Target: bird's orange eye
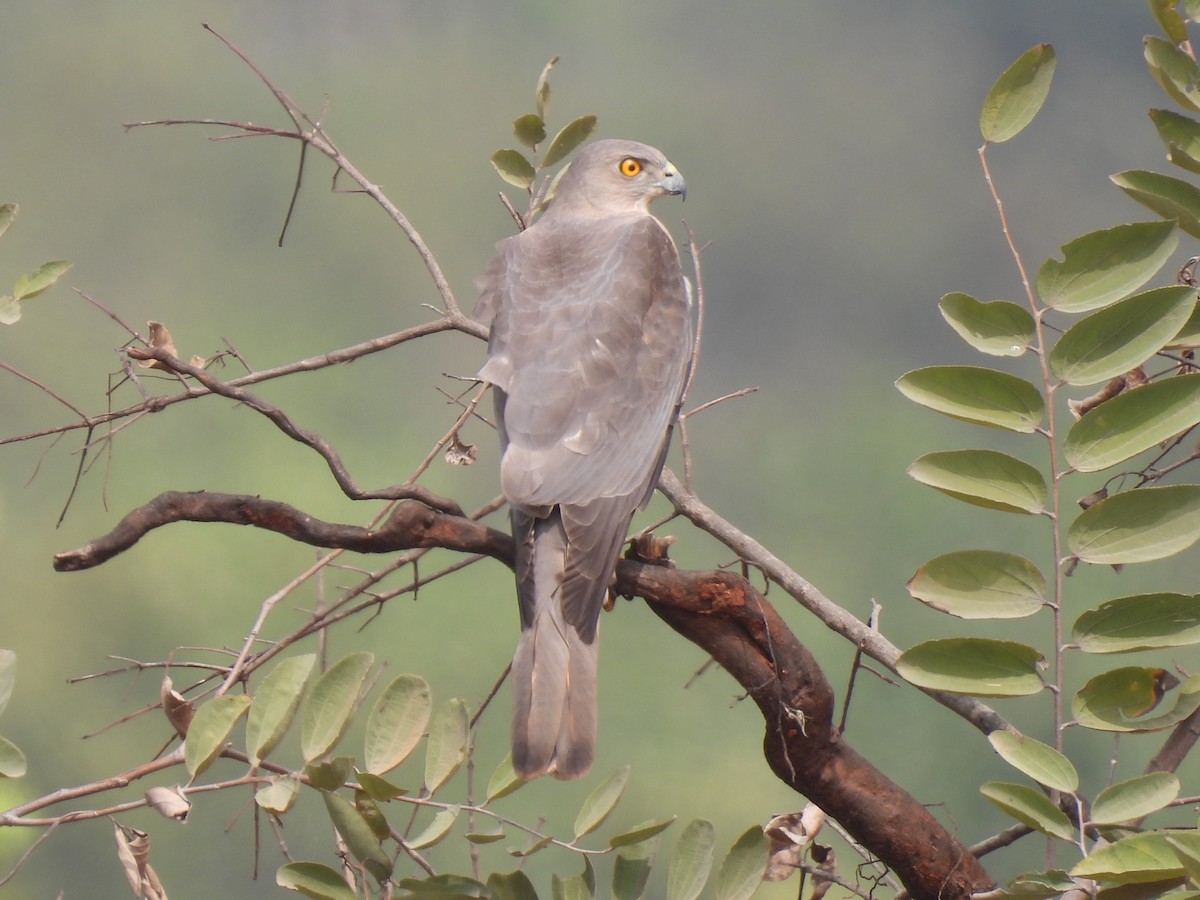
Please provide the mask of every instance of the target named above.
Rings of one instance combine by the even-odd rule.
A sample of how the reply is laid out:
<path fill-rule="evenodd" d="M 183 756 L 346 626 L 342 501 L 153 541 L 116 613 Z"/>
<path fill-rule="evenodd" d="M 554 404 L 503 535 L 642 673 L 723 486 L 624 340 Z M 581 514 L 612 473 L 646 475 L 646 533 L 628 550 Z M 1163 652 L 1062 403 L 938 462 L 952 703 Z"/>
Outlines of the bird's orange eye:
<path fill-rule="evenodd" d="M 642 163 L 636 158 L 629 157 L 622 160 L 619 165 L 620 172 L 627 177 L 631 178 L 639 174 L 642 170 Z"/>

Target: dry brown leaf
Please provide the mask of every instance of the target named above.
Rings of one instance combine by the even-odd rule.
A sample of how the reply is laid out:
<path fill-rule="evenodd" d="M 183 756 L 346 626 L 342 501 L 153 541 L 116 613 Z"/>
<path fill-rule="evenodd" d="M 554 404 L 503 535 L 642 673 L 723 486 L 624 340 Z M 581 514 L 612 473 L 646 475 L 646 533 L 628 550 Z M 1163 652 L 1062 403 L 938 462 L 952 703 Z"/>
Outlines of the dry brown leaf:
<path fill-rule="evenodd" d="M 194 707 L 192 703 L 173 689 L 173 682 L 168 676 L 164 676 L 160 689 L 160 702 L 164 713 L 180 738 L 185 738 L 194 712 Z"/>
<path fill-rule="evenodd" d="M 445 451 L 445 461 L 451 465 L 470 465 L 476 461 L 477 451 L 475 445 L 465 444 L 459 440 L 457 435 L 453 435 L 450 442 Z"/>
<path fill-rule="evenodd" d="M 149 321 L 148 326 L 150 333 L 150 346 L 155 349 L 164 349 L 172 356 L 178 356 L 173 340 L 166 326 L 156 321 Z M 136 361 L 140 368 L 151 368 L 170 371 L 169 367 L 156 359 L 140 359 Z"/>
<path fill-rule="evenodd" d="M 152 809 L 166 817 L 185 824 L 192 805 L 190 801 L 179 786 L 170 787 L 161 786 L 151 788 L 145 792 L 145 798 Z"/>

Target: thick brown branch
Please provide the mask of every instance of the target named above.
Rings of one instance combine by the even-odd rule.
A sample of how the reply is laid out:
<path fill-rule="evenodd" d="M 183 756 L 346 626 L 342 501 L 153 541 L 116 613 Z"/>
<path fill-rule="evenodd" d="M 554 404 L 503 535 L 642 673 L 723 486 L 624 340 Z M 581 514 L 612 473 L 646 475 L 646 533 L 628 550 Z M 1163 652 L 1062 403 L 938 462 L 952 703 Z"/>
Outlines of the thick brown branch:
<path fill-rule="evenodd" d="M 744 579 L 728 572 L 686 572 L 663 566 L 622 559 L 617 569 L 616 591 L 645 598 L 654 612 L 676 631 L 708 652 L 741 684 L 758 705 L 766 722 L 765 755 L 777 777 L 820 806 L 897 873 L 914 898 L 962 898 L 992 885 L 978 861 L 915 800 L 846 744 L 833 725 L 834 694 L 815 659 L 790 631 L 767 600 Z M 62 572 L 93 567 L 130 547 L 151 529 L 177 521 L 227 522 L 264 528 L 308 544 L 371 553 L 423 547 L 440 547 L 490 556 L 512 566 L 511 537 L 465 517 L 440 512 L 413 501 L 403 502 L 378 529 L 322 522 L 288 505 L 251 496 L 171 492 L 128 514 L 112 532 L 77 550 L 57 555 L 54 566 Z"/>

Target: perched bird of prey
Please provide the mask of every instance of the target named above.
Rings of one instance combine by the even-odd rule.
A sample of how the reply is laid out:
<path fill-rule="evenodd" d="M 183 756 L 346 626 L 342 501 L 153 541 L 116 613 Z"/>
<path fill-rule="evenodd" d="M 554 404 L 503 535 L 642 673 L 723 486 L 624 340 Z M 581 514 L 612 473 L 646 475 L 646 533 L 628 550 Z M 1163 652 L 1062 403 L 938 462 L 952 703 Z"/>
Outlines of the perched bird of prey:
<path fill-rule="evenodd" d="M 692 347 L 691 297 L 676 247 L 666 228 L 650 214 L 649 203 L 665 195 L 685 195 L 685 180 L 658 150 L 637 142 L 604 139 L 584 147 L 560 179 L 548 210 L 528 229 L 501 242 L 483 278 L 475 317 L 491 324 L 488 357 L 479 377 L 493 385 L 501 448 L 501 486 L 511 508 L 521 632 L 512 667 L 513 697 L 512 753 L 514 769 L 524 780 L 550 773 L 561 779 L 581 778 L 593 763 L 597 730 L 596 685 L 599 616 L 632 515 L 649 500 L 662 467 L 685 381 Z"/>

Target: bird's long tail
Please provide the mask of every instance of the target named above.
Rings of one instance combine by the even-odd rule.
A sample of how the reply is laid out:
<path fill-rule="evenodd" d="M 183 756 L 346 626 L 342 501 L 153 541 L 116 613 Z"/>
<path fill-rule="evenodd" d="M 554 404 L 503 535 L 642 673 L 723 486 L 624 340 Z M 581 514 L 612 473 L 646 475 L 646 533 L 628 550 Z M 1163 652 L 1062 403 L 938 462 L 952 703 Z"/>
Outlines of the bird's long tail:
<path fill-rule="evenodd" d="M 523 780 L 551 774 L 560 779 L 580 778 L 588 772 L 594 759 L 597 729 L 597 690 L 598 638 L 595 627 L 586 628 L 587 640 L 564 613 L 564 573 L 567 569 L 568 540 L 557 509 L 546 518 L 537 519 L 515 511 L 512 517 L 517 543 L 517 571 L 521 608 L 522 630 L 512 665 L 513 704 L 512 749 L 514 770 Z M 606 590 L 607 578 L 597 589 Z"/>

